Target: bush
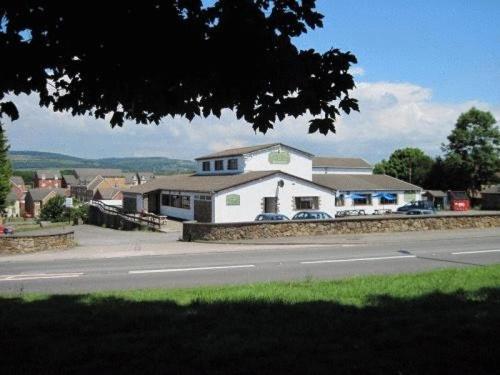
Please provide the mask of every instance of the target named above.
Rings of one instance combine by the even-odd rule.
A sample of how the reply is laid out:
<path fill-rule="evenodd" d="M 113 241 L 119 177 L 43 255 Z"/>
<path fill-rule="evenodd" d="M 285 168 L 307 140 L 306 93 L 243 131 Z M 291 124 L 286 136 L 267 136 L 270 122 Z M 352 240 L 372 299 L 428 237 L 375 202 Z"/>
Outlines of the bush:
<path fill-rule="evenodd" d="M 84 204 L 80 204 L 75 202 L 75 206 L 74 207 L 70 209 L 69 213 L 70 217 L 71 220 L 80 219 L 84 222 L 86 222 L 88 215 L 88 206 Z"/>
<path fill-rule="evenodd" d="M 61 222 L 67 220 L 67 215 L 65 207 L 65 197 L 59 195 L 49 199 L 47 203 L 42 207 L 40 215 L 40 220 L 44 221 Z"/>

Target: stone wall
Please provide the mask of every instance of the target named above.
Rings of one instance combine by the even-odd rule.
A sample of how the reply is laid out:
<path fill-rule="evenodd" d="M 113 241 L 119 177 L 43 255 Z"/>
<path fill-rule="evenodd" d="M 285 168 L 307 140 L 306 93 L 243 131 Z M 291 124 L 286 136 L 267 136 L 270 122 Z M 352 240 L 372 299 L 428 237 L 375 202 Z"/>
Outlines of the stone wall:
<path fill-rule="evenodd" d="M 21 254 L 54 249 L 65 249 L 75 245 L 74 238 L 74 231 L 66 231 L 61 233 L 49 234 L 41 234 L 31 235 L 27 234 L 15 235 L 10 235 L 0 236 L 0 254 Z"/>
<path fill-rule="evenodd" d="M 493 214 L 421 216 L 376 217 L 345 218 L 323 221 L 291 221 L 263 222 L 225 223 L 208 223 L 183 222 L 183 241 L 220 241 L 301 236 L 372 233 L 416 231 L 480 228 L 500 227 L 500 213 Z"/>

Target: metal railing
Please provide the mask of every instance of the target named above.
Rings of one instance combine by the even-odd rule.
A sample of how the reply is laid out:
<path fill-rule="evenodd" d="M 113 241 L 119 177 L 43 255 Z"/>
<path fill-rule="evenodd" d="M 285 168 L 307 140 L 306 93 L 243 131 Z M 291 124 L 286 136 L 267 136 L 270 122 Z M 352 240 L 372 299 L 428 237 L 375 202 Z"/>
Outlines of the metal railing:
<path fill-rule="evenodd" d="M 130 213 L 125 213 L 122 208 L 114 206 L 108 205 L 100 201 L 96 200 L 90 200 L 89 205 L 97 208 L 102 212 L 108 214 L 120 216 L 123 219 L 136 224 L 148 226 L 148 227 L 159 230 L 162 225 L 166 224 L 167 220 L 167 216 L 162 216 L 151 213 L 138 213 L 134 214 Z"/>

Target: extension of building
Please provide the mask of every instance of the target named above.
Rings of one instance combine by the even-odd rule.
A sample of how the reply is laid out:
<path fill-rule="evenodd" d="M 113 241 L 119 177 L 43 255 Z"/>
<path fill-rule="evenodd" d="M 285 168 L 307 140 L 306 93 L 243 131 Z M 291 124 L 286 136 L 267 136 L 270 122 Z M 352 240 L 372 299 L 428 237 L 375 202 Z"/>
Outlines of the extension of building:
<path fill-rule="evenodd" d="M 421 198 L 422 188 L 389 176 L 372 174 L 372 168 L 364 159 L 327 157 L 315 158 L 312 154 L 281 143 L 231 149 L 196 158 L 197 170 L 195 174 L 158 177 L 150 182 L 123 190 L 123 209 L 128 212 L 149 212 L 185 220 L 193 220 L 218 223 L 252 221 L 259 214 L 269 212 L 280 213 L 290 217 L 300 210 L 322 210 L 334 216 L 337 211 L 355 208 L 364 210 L 368 215 L 378 209 L 395 209 L 407 203 Z"/>

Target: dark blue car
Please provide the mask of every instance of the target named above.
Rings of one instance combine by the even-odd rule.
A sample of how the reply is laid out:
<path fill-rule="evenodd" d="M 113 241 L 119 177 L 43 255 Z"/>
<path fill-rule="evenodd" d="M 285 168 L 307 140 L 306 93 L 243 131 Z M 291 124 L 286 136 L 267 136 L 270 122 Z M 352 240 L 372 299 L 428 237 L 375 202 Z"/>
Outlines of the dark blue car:
<path fill-rule="evenodd" d="M 272 213 L 262 213 L 264 214 L 259 214 L 255 219 L 255 221 L 283 221 L 288 220 L 290 219 L 286 216 L 282 214 Z"/>
<path fill-rule="evenodd" d="M 405 205 L 397 209 L 398 212 L 407 212 L 411 210 L 430 210 L 435 211 L 435 209 L 432 202 L 430 201 L 417 201 Z"/>

